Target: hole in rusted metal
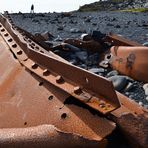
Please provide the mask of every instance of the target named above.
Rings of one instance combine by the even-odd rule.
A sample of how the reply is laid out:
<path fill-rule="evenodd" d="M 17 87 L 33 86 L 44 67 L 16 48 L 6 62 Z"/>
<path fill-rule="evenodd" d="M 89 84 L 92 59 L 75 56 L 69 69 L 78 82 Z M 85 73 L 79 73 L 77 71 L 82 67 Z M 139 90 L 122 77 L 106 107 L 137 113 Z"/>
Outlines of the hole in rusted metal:
<path fill-rule="evenodd" d="M 24 122 L 24 125 L 27 125 L 27 122 Z"/>
<path fill-rule="evenodd" d="M 53 99 L 53 95 L 50 95 L 48 98 L 48 100 L 52 100 Z"/>
<path fill-rule="evenodd" d="M 15 48 L 17 47 L 17 44 L 13 44 L 12 47 Z"/>
<path fill-rule="evenodd" d="M 9 41 L 7 42 L 12 42 L 12 38 L 11 38 L 7 40 Z"/>
<path fill-rule="evenodd" d="M 106 56 L 107 59 L 110 59 L 111 57 L 110 53 L 109 55 Z"/>
<path fill-rule="evenodd" d="M 66 112 L 65 114 L 64 112 L 61 116 L 62 119 L 65 119 L 67 116 Z"/>

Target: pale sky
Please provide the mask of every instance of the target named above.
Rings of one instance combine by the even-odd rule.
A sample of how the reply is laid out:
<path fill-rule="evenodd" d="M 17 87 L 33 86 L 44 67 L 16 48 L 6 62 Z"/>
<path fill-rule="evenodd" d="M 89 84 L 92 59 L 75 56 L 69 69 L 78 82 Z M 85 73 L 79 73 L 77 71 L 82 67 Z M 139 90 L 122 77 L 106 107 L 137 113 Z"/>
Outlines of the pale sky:
<path fill-rule="evenodd" d="M 35 12 L 54 12 L 52 11 L 59 12 L 76 10 L 80 7 L 79 6 L 97 1 L 100 1 L 98 0 L 0 0 L 1 1 L 0 6 L 0 12 L 9 11 L 10 13 L 13 12 L 20 12 L 18 11 L 25 12 L 30 12 L 31 3 L 32 4 L 34 4 L 34 8 Z"/>

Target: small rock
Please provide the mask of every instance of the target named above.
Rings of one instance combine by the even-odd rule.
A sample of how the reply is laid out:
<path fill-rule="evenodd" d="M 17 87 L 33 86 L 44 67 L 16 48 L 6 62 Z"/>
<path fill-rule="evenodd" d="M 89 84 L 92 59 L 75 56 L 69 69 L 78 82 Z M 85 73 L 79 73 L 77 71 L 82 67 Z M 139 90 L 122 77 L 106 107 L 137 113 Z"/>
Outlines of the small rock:
<path fill-rule="evenodd" d="M 148 42 L 144 42 L 146 43 L 143 43 L 143 45 L 148 47 Z"/>
<path fill-rule="evenodd" d="M 146 90 L 144 89 L 148 89 L 148 83 L 147 83 L 143 85 L 143 89 Z"/>
<path fill-rule="evenodd" d="M 110 72 L 105 76 L 108 77 L 114 76 L 119 74 L 118 71 L 114 70 Z"/>
<path fill-rule="evenodd" d="M 86 61 L 88 56 L 87 53 L 88 52 L 82 51 L 78 52 L 76 52 L 76 57 L 83 62 L 85 62 Z"/>
<path fill-rule="evenodd" d="M 102 68 L 93 68 L 89 69 L 90 72 L 98 74 L 100 73 L 104 73 L 106 71 Z"/>
<path fill-rule="evenodd" d="M 86 33 L 86 30 L 84 29 L 73 28 L 69 30 L 71 31 L 69 32 L 74 33 Z"/>
<path fill-rule="evenodd" d="M 53 40 L 56 41 L 63 41 L 63 39 L 58 35 L 59 36 L 55 39 Z"/>
<path fill-rule="evenodd" d="M 121 26 L 120 25 L 116 25 L 115 28 L 121 28 Z"/>
<path fill-rule="evenodd" d="M 64 29 L 63 26 L 58 26 L 57 30 L 63 30 Z"/>
<path fill-rule="evenodd" d="M 84 41 L 88 41 L 92 39 L 90 35 L 86 34 L 82 34 L 80 38 L 80 39 Z"/>
<path fill-rule="evenodd" d="M 126 76 L 111 76 L 113 77 L 109 77 L 108 80 L 112 81 L 113 85 L 117 91 L 122 91 L 126 86 L 128 82 Z"/>
<path fill-rule="evenodd" d="M 148 88 L 146 89 L 145 90 L 145 95 L 148 96 Z"/>
<path fill-rule="evenodd" d="M 142 106 L 144 104 L 140 101 L 139 100 L 139 105 Z"/>
<path fill-rule="evenodd" d="M 125 89 L 125 91 L 129 91 L 134 88 L 134 87 L 133 83 L 129 82 Z"/>

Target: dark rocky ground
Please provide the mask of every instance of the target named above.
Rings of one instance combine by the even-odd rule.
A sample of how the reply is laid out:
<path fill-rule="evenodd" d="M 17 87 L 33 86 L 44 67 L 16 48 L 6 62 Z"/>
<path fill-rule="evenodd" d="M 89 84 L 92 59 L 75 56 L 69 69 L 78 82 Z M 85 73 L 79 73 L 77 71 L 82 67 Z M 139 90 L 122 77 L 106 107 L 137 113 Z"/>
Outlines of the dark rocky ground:
<path fill-rule="evenodd" d="M 83 13 L 75 12 L 71 15 L 66 17 L 60 13 L 35 14 L 13 14 L 11 15 L 16 25 L 17 25 L 33 34 L 38 33 L 42 33 L 48 31 L 54 36 L 53 40 L 49 42 L 55 43 L 53 42 L 58 41 L 62 42 L 66 38 L 77 38 L 81 36 L 81 34 L 90 32 L 93 30 L 97 30 L 103 33 L 113 32 L 114 33 L 119 34 L 125 37 L 138 42 L 142 44 L 148 42 L 148 13 L 142 13 L 120 12 L 87 12 Z M 53 51 L 68 60 L 70 62 L 78 66 L 100 75 L 106 77 L 115 82 L 114 84 L 115 88 L 130 98 L 146 108 L 148 108 L 148 84 L 144 85 L 144 83 L 133 80 L 131 78 L 118 74 L 118 72 L 105 68 L 98 67 L 98 63 L 99 55 L 98 53 L 89 53 L 84 49 L 78 49 L 77 51 L 71 52 L 64 52 L 59 50 Z"/>

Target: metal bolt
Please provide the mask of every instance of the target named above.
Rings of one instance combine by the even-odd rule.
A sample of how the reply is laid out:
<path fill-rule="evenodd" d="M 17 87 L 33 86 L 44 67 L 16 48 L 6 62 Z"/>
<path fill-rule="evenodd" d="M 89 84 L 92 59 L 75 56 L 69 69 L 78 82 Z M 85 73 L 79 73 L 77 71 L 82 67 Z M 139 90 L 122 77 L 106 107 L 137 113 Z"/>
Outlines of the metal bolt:
<path fill-rule="evenodd" d="M 22 53 L 22 51 L 20 50 L 16 52 L 18 53 L 16 54 L 21 55 Z"/>
<path fill-rule="evenodd" d="M 46 68 L 43 72 L 43 76 L 48 76 L 50 73 Z"/>
<path fill-rule="evenodd" d="M 33 68 L 31 69 L 35 69 L 39 67 L 38 66 L 36 63 L 33 63 L 31 67 Z"/>
<path fill-rule="evenodd" d="M 12 42 L 12 38 L 11 38 L 7 40 L 9 41 L 7 42 Z"/>
<path fill-rule="evenodd" d="M 74 87 L 74 92 L 75 94 L 79 94 L 83 92 L 82 91 L 80 87 L 78 86 L 76 87 Z"/>
<path fill-rule="evenodd" d="M 15 48 L 17 47 L 17 44 L 13 44 L 12 47 Z"/>
<path fill-rule="evenodd" d="M 5 33 L 4 36 L 7 37 L 8 35 L 8 33 Z"/>
<path fill-rule="evenodd" d="M 2 30 L 1 28 L 1 32 L 4 32 L 5 31 L 4 27 Z"/>
<path fill-rule="evenodd" d="M 101 100 L 99 103 L 99 106 L 102 108 L 106 107 L 105 102 Z"/>
<path fill-rule="evenodd" d="M 63 76 L 58 75 L 56 78 L 56 82 L 58 83 L 62 83 L 64 81 L 62 77 Z"/>

